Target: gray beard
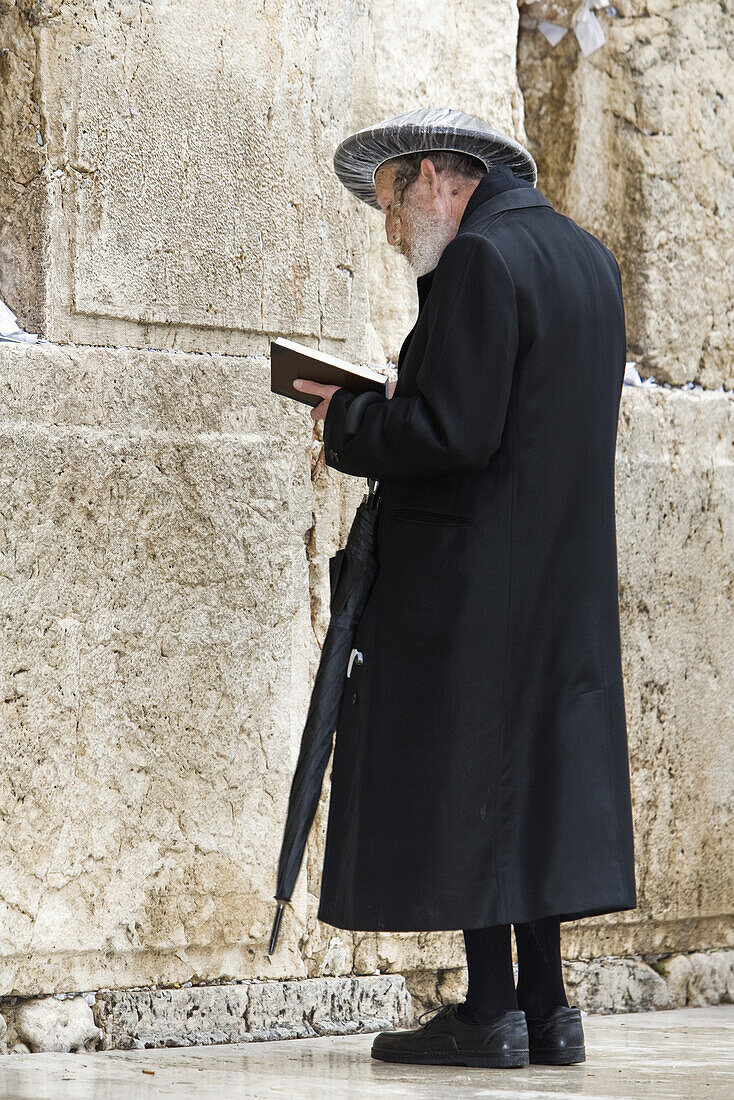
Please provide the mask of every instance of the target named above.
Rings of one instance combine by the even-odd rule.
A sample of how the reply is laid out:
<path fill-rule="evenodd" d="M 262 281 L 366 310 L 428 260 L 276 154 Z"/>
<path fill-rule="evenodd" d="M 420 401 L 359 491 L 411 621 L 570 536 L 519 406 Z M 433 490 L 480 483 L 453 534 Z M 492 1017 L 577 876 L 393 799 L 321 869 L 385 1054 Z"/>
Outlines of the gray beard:
<path fill-rule="evenodd" d="M 404 254 L 417 277 L 427 274 L 435 268 L 446 246 L 455 236 L 456 231 L 451 223 L 417 212 L 413 218 L 412 239 Z"/>

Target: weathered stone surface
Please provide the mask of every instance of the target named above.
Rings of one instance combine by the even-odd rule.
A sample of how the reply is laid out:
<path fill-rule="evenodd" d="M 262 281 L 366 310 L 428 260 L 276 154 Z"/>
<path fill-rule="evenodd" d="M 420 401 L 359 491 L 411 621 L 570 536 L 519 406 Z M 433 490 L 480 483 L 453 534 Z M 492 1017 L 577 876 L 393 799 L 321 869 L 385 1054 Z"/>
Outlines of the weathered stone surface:
<path fill-rule="evenodd" d="M 654 967 L 665 979 L 676 1007 L 694 1006 L 734 1002 L 734 951 L 712 951 L 665 957 L 653 963 Z"/>
<path fill-rule="evenodd" d="M 631 949 L 613 954 L 734 946 L 734 774 L 730 765 L 734 755 L 734 589 L 731 567 L 734 525 L 734 399 L 721 395 L 660 388 L 651 392 L 638 387 L 623 388 L 617 472 L 619 577 L 624 677 L 629 736 L 637 857 L 638 911 L 617 918 L 622 926 L 630 922 Z"/>
<path fill-rule="evenodd" d="M 102 1048 L 137 1049 L 151 1047 L 199 1045 L 232 1042 L 243 1042 L 251 1040 L 246 1019 L 249 982 L 236 985 L 217 985 L 174 989 L 111 991 L 98 994 L 94 1005 L 94 1017 L 104 1036 Z"/>
<path fill-rule="evenodd" d="M 571 32 L 554 47 L 535 29 L 538 19 L 558 18 L 543 0 L 525 7 L 520 23 L 518 72 L 526 107 L 525 124 L 530 148 L 539 165 L 539 185 L 559 209 L 601 238 L 617 256 L 623 273 L 630 358 L 636 358 L 643 373 L 679 384 L 691 378 L 710 388 L 734 385 L 734 320 L 731 273 L 734 268 L 734 24 L 731 3 L 714 0 L 618 0 L 619 18 L 603 18 L 607 43 L 584 59 Z"/>
<path fill-rule="evenodd" d="M 304 0 L 285 0 L 274 9 L 231 0 L 204 10 L 197 2 L 136 4 L 125 0 L 68 0 L 32 29 L 15 8 L 0 27 L 0 32 L 23 47 L 17 63 L 7 65 L 19 150 L 8 152 L 10 184 L 26 199 L 27 176 L 38 173 L 41 181 L 24 222 L 37 218 L 45 265 L 36 282 L 3 280 L 2 291 L 20 317 L 26 317 L 29 303 L 44 334 L 53 340 L 264 352 L 267 343 L 246 333 L 279 332 L 345 341 L 354 322 L 356 348 L 362 342 L 367 305 L 364 219 L 348 215 L 348 197 L 331 169 L 330 157 L 345 129 L 361 60 L 357 44 L 365 16 L 336 2 L 325 5 L 318 20 Z M 21 220 L 5 247 L 20 246 Z M 21 129 L 28 119 L 39 125 Z"/>
<path fill-rule="evenodd" d="M 569 1004 L 575 1004 L 587 1011 L 598 1013 L 626 1012 L 669 1008 L 674 1007 L 673 998 L 664 978 L 642 960 L 631 958 L 610 959 L 585 961 L 572 961 L 564 963 L 564 983 Z"/>
<path fill-rule="evenodd" d="M 7 1022 L 7 1041 L 15 1052 L 22 1052 L 26 1049 L 31 1052 L 82 1052 L 96 1049 L 102 1037 L 102 1033 L 95 1023 L 91 1007 L 81 995 L 65 998 L 45 997 L 3 1005 L 3 1013 Z"/>
<path fill-rule="evenodd" d="M 425 94 L 413 58 L 432 74 L 431 96 L 455 101 L 454 69 L 463 70 L 462 106 L 522 135 L 522 114 L 514 63 L 518 11 L 513 0 L 502 0 L 457 11 L 455 19 L 413 18 L 384 0 L 354 6 L 328 0 L 317 9 L 303 0 L 284 0 L 273 6 L 230 0 L 204 10 L 196 1 L 139 4 L 124 0 L 64 0 L 35 22 L 16 4 L 0 20 L 5 83 L 0 176 L 12 215 L 0 230 L 0 251 L 13 259 L 0 273 L 0 292 L 27 327 L 63 341 L 264 353 L 267 332 L 314 337 L 363 361 L 395 353 L 399 330 L 378 320 L 369 328 L 367 273 L 370 225 L 382 219 L 347 193 L 332 170 L 333 150 L 349 131 L 404 109 L 406 94 Z M 413 278 L 392 285 L 400 328 L 415 305 Z M 382 284 L 387 244 L 370 278 L 374 288 Z"/>
<path fill-rule="evenodd" d="M 315 921 L 328 791 L 327 782 L 306 862 L 275 956 L 266 956 L 275 873 L 288 792 L 327 614 L 327 558 L 343 540 L 366 483 L 316 466 L 313 477 L 323 505 L 323 527 L 314 524 L 309 468 L 311 418 L 269 395 L 266 362 L 253 358 L 44 346 L 0 348 L 0 425 L 3 443 L 3 674 L 5 681 L 1 843 L 13 856 L 2 865 L 2 993 L 32 994 L 56 990 L 244 978 L 455 969 L 464 963 L 461 933 L 379 934 L 337 931 Z M 635 808 L 640 908 L 563 926 L 565 956 L 692 951 L 734 943 L 731 871 L 731 590 L 733 402 L 721 394 L 624 387 L 618 453 L 618 528 L 623 641 Z"/>
<path fill-rule="evenodd" d="M 644 960 L 637 958 L 601 959 L 584 962 L 572 961 L 564 963 L 564 982 L 569 1000 L 587 1011 L 596 1013 L 625 1012 L 711 1004 L 730 1003 L 734 1000 L 734 951 L 722 950 Z"/>
<path fill-rule="evenodd" d="M 93 1014 L 104 1034 L 104 1049 L 191 1045 L 291 1038 L 381 1030 L 398 1026 L 411 1018 L 410 998 L 403 979 L 397 976 L 378 977 L 326 978 L 279 982 L 247 982 L 234 986 L 218 985 L 177 989 L 113 991 L 98 994 Z"/>
<path fill-rule="evenodd" d="M 248 1015 L 250 1031 L 255 1039 L 305 1037 L 315 1034 L 341 1034 L 353 1031 L 371 1031 L 394 1026 L 410 1016 L 410 999 L 403 978 L 396 975 L 310 979 L 293 982 L 251 982 Z"/>
<path fill-rule="evenodd" d="M 421 1014 L 432 1009 L 441 1004 L 451 1002 L 458 1003 L 464 1001 L 467 991 L 467 965 L 453 968 L 428 969 L 420 968 L 404 973 L 405 982 L 410 993 L 414 1021 L 417 1022 Z"/>
<path fill-rule="evenodd" d="M 286 920 L 278 956 L 265 957 L 287 797 L 307 704 L 310 635 L 306 543 L 312 522 L 309 456 L 311 421 L 295 405 L 270 394 L 267 363 L 257 359 L 120 350 L 0 346 L 0 413 L 2 529 L 0 597 L 3 625 L 0 657 L 5 703 L 0 729 L 2 822 L 0 993 L 23 993 L 227 977 L 302 975 L 297 920 Z M 293 898 L 296 917 L 304 902 L 305 880 Z"/>

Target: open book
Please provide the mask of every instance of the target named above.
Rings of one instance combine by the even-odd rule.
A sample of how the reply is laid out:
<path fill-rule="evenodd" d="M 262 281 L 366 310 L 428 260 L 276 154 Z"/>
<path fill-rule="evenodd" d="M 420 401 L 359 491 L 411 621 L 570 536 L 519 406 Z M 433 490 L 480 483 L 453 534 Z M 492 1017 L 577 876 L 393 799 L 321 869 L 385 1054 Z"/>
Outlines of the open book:
<path fill-rule="evenodd" d="M 340 358 L 284 338 L 277 338 L 270 342 L 271 374 L 271 392 L 294 399 L 314 407 L 323 399 L 316 395 L 296 390 L 292 385 L 294 378 L 303 378 L 329 385 L 342 386 L 355 393 L 374 391 L 389 397 L 389 377 L 374 367 L 353 364 Z"/>

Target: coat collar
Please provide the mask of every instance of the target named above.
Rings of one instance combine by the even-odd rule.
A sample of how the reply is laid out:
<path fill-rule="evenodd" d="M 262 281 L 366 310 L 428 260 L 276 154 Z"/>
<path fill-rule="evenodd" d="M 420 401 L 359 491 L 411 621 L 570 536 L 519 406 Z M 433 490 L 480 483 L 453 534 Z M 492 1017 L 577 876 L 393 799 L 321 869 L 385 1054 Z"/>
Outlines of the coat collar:
<path fill-rule="evenodd" d="M 468 199 L 460 223 L 465 222 L 479 205 L 483 204 L 498 194 L 517 188 L 532 190 L 532 186 L 529 181 L 518 178 L 509 166 L 504 164 L 494 164 L 481 176 Z"/>
<path fill-rule="evenodd" d="M 478 221 L 480 216 L 485 218 L 506 210 L 537 206 L 552 206 L 550 200 L 541 192 L 535 188 L 523 186 L 502 191 L 485 200 L 470 210 L 468 203 L 459 226 L 458 233 L 463 232 Z"/>

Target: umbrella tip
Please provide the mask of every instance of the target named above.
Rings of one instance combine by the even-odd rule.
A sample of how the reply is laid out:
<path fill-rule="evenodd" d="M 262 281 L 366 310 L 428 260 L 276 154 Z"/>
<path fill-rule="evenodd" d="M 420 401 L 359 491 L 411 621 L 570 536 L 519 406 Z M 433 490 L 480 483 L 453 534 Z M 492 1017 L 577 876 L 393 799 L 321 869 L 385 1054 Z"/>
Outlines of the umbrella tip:
<path fill-rule="evenodd" d="M 267 953 L 271 956 L 274 952 L 276 947 L 283 912 L 286 902 L 280 900 L 277 907 L 272 927 L 269 948 Z"/>

